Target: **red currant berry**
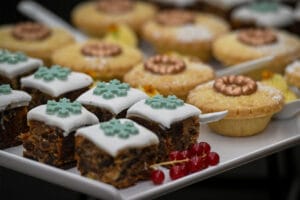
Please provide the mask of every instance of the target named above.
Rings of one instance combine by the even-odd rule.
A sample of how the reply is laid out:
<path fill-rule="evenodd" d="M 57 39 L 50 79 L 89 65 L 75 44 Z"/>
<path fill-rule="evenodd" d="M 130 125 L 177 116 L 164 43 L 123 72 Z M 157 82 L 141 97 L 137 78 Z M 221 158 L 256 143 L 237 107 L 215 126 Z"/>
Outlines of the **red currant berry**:
<path fill-rule="evenodd" d="M 180 151 L 172 151 L 169 155 L 169 160 L 171 161 L 175 160 L 179 160 Z"/>
<path fill-rule="evenodd" d="M 193 145 L 190 147 L 190 152 L 191 156 L 196 155 L 202 155 L 203 151 L 203 147 L 199 144 L 198 143 Z"/>
<path fill-rule="evenodd" d="M 205 142 L 200 142 L 199 145 L 202 146 L 203 150 L 203 153 L 201 154 L 209 154 L 211 148 L 209 144 Z"/>
<path fill-rule="evenodd" d="M 200 166 L 201 170 L 208 168 L 209 164 L 208 157 L 206 156 L 204 157 L 202 157 L 201 160 L 201 168 Z"/>
<path fill-rule="evenodd" d="M 179 157 L 178 155 L 179 160 L 182 160 L 190 157 L 190 152 L 188 150 L 184 150 L 180 152 Z"/>
<path fill-rule="evenodd" d="M 186 175 L 186 172 L 185 172 L 183 167 L 180 165 L 174 165 L 176 166 L 172 166 L 169 171 L 169 175 L 172 180 L 175 180 L 182 177 Z"/>
<path fill-rule="evenodd" d="M 201 158 L 197 156 L 193 156 L 187 163 L 187 166 L 189 173 L 193 173 L 199 171 L 201 168 Z"/>
<path fill-rule="evenodd" d="M 209 153 L 207 159 L 208 157 L 208 164 L 211 166 L 217 165 L 219 163 L 219 159 L 220 159 L 218 154 L 215 152 L 211 152 Z"/>
<path fill-rule="evenodd" d="M 163 172 L 160 170 L 155 170 L 151 172 L 151 178 L 152 182 L 156 185 L 162 184 L 164 180 L 165 177 Z"/>

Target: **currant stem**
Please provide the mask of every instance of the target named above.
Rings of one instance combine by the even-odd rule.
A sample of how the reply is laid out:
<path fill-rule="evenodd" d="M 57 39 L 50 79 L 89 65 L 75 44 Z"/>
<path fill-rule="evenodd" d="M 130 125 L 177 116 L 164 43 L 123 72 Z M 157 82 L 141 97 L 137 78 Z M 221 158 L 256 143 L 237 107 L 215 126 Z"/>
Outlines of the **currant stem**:
<path fill-rule="evenodd" d="M 187 162 L 189 161 L 188 157 L 187 159 L 180 160 L 176 160 L 164 162 L 154 164 L 150 166 L 150 168 L 155 169 L 160 166 L 169 165 L 180 163 Z"/>

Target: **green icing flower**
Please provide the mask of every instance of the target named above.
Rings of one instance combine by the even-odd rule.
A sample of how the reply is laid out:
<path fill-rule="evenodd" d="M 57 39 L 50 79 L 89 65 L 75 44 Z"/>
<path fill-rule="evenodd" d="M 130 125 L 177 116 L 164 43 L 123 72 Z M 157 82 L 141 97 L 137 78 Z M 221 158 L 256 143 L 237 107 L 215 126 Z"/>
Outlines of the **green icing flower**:
<path fill-rule="evenodd" d="M 26 55 L 20 52 L 13 53 L 6 50 L 0 50 L 0 63 L 16 64 L 18 63 L 27 61 L 27 59 L 28 59 Z"/>
<path fill-rule="evenodd" d="M 39 67 L 39 68 L 34 74 L 34 78 L 38 79 L 42 79 L 45 81 L 53 81 L 55 78 L 59 80 L 66 80 L 71 72 L 71 70 L 67 68 L 64 68 L 58 65 L 54 65 L 50 68 L 44 67 Z"/>
<path fill-rule="evenodd" d="M 151 98 L 146 99 L 145 104 L 149 105 L 150 106 L 154 109 L 163 109 L 163 108 L 172 110 L 176 109 L 176 108 L 184 105 L 184 101 L 180 99 L 173 95 L 171 95 L 167 97 L 166 98 L 161 95 L 157 95 Z"/>
<path fill-rule="evenodd" d="M 55 114 L 59 117 L 65 118 L 66 117 L 70 116 L 71 114 L 75 115 L 76 114 L 81 114 L 81 109 L 82 107 L 80 103 L 76 101 L 72 102 L 69 101 L 71 100 L 64 98 L 62 98 L 57 102 L 53 100 L 49 100 L 47 103 L 46 112 L 48 115 L 55 115 Z"/>
<path fill-rule="evenodd" d="M 98 82 L 96 87 L 93 92 L 94 95 L 102 96 L 105 99 L 112 99 L 118 97 L 127 96 L 127 92 L 129 91 L 130 87 L 127 83 L 122 83 L 118 80 L 114 79 L 107 83 L 105 82 Z"/>
<path fill-rule="evenodd" d="M 115 135 L 122 139 L 126 139 L 130 137 L 132 135 L 137 135 L 139 132 L 138 128 L 137 128 L 133 122 L 127 121 L 123 123 L 120 120 L 116 119 L 112 119 L 112 120 L 100 124 L 100 129 L 102 129 L 103 130 L 105 135 L 110 136 L 115 136 Z"/>
<path fill-rule="evenodd" d="M 0 94 L 3 95 L 1 94 L 5 95 L 10 94 L 12 91 L 12 89 L 10 85 L 8 84 L 2 84 L 4 85 L 0 85 Z"/>
<path fill-rule="evenodd" d="M 253 11 L 262 13 L 275 12 L 279 9 L 279 4 L 277 2 L 273 1 L 262 1 L 258 2 L 259 1 L 252 3 L 249 7 L 249 9 L 253 10 Z"/>

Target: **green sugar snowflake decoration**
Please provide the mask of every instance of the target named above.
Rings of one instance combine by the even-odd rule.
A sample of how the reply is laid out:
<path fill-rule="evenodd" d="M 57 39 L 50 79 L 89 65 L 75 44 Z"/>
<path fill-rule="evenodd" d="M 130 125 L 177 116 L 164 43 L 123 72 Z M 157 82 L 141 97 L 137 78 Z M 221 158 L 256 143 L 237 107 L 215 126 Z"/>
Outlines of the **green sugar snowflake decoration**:
<path fill-rule="evenodd" d="M 70 102 L 70 100 L 66 98 L 62 98 L 57 102 L 53 100 L 48 100 L 46 108 L 46 113 L 49 115 L 56 115 L 59 117 L 63 118 L 67 117 L 71 115 L 81 114 L 81 109 L 82 107 L 80 103 L 76 101 L 72 102 Z"/>
<path fill-rule="evenodd" d="M 161 95 L 157 95 L 151 98 L 146 99 L 145 104 L 149 105 L 150 106 L 154 109 L 164 109 L 162 108 L 173 110 L 179 107 L 184 105 L 184 101 L 180 99 L 173 95 L 170 95 L 167 97 L 166 98 Z"/>
<path fill-rule="evenodd" d="M 126 139 L 130 137 L 130 136 L 137 135 L 139 132 L 138 128 L 137 128 L 133 122 L 127 121 L 123 123 L 120 120 L 116 119 L 112 119 L 112 120 L 100 124 L 100 129 L 102 129 L 103 130 L 105 135 L 110 136 L 117 136 L 122 139 Z"/>
<path fill-rule="evenodd" d="M 130 88 L 129 84 L 125 83 L 122 83 L 118 80 L 114 79 L 107 83 L 108 82 L 98 82 L 96 87 L 93 92 L 94 95 L 101 96 L 105 99 L 111 99 L 113 98 L 127 96 L 127 92 L 128 92 Z"/>
<path fill-rule="evenodd" d="M 3 84 L 1 85 L 0 86 L 0 94 L 6 95 L 11 93 L 12 91 L 12 89 L 10 85 L 8 84 Z"/>
<path fill-rule="evenodd" d="M 20 52 L 15 52 L 17 53 L 10 52 L 6 50 L 1 50 L 0 53 L 0 63 L 16 64 L 18 63 L 27 61 L 27 59 L 28 59 L 26 55 Z"/>
<path fill-rule="evenodd" d="M 279 4 L 277 2 L 273 1 L 264 1 L 258 2 L 259 1 L 252 3 L 249 7 L 251 10 L 262 13 L 275 12 L 279 9 Z"/>
<path fill-rule="evenodd" d="M 34 78 L 38 79 L 42 79 L 45 81 L 53 81 L 55 78 L 59 80 L 66 80 L 71 72 L 71 70 L 67 68 L 62 67 L 58 65 L 54 65 L 50 68 L 48 68 L 44 66 L 39 68 L 34 74 Z"/>

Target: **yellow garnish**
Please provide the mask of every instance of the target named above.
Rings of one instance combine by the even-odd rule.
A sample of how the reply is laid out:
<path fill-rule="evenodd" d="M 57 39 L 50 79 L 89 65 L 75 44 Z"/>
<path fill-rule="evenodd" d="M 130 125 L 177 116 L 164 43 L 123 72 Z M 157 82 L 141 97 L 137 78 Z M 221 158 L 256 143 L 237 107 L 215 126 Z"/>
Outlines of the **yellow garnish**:
<path fill-rule="evenodd" d="M 137 37 L 136 35 L 128 26 L 124 25 L 112 24 L 114 25 L 109 26 L 107 31 L 108 31 L 105 37 L 104 36 L 104 40 L 109 41 L 115 42 L 127 45 L 134 47 L 136 47 L 138 43 Z"/>
<path fill-rule="evenodd" d="M 152 97 L 159 94 L 159 92 L 151 85 L 146 85 L 144 86 L 140 86 L 139 89 L 145 92 L 148 96 Z"/>
<path fill-rule="evenodd" d="M 261 76 L 263 80 L 270 79 L 274 76 L 274 73 L 268 70 L 264 70 L 261 75 Z"/>
<path fill-rule="evenodd" d="M 289 102 L 297 99 L 297 97 L 289 88 L 287 83 L 282 75 L 270 72 L 270 73 L 266 71 L 265 74 L 263 71 L 262 76 L 263 78 L 262 83 L 264 83 L 267 85 L 274 87 L 282 92 L 285 98 L 285 102 Z M 269 75 L 269 78 L 265 78 L 268 77 Z"/>

